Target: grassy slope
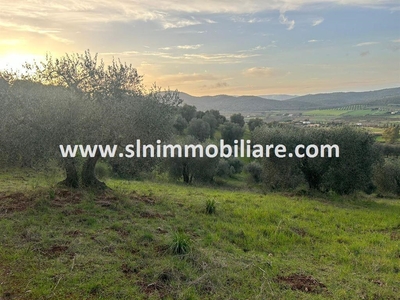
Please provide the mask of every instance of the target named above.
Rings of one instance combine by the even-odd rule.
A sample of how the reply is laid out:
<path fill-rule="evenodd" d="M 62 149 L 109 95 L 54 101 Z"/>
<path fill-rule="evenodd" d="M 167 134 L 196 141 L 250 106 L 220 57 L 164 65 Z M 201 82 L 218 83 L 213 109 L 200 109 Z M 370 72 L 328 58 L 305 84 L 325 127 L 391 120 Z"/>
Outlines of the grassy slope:
<path fill-rule="evenodd" d="M 367 199 L 351 200 L 333 196 L 329 201 L 295 196 L 274 194 L 262 195 L 257 193 L 147 182 L 107 181 L 113 191 L 100 196 L 88 191 L 65 191 L 56 189 L 46 183 L 49 178 L 42 175 L 0 174 L 0 298 L 33 299 L 55 298 L 60 299 L 157 299 L 161 297 L 176 299 L 395 299 L 400 294 L 400 248 L 400 203 L 393 200 L 372 201 Z M 278 281 L 276 277 L 302 273 L 312 277 L 326 286 L 317 289 L 318 293 L 292 290 L 289 285 Z M 184 232 L 190 241 L 191 251 L 185 256 L 174 255 L 169 248 L 175 232 Z M 216 199 L 216 215 L 204 214 L 206 199 Z"/>

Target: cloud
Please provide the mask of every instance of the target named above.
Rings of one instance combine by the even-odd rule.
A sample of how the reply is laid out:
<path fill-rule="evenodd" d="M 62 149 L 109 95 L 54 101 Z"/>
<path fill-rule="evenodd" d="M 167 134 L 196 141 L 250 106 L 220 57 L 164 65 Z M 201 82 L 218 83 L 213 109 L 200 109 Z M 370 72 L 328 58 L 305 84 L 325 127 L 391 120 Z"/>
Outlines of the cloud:
<path fill-rule="evenodd" d="M 154 51 L 145 51 L 141 52 L 135 51 L 124 51 L 120 52 L 111 52 L 99 53 L 99 55 L 106 56 L 124 56 L 137 57 L 142 58 L 146 60 L 150 57 L 154 57 L 158 62 L 162 59 L 171 60 L 175 64 L 187 64 L 185 63 L 202 64 L 211 63 L 228 64 L 239 63 L 248 58 L 260 56 L 260 54 L 246 53 L 181 53 Z M 173 47 L 164 47 L 169 49 Z M 164 63 L 168 63 L 168 61 L 164 61 Z"/>
<path fill-rule="evenodd" d="M 168 50 L 179 49 L 190 50 L 194 50 L 198 49 L 204 45 L 202 44 L 198 44 L 194 45 L 181 45 L 175 46 L 163 47 L 159 48 L 159 50 L 170 51 Z"/>
<path fill-rule="evenodd" d="M 105 52 L 99 53 L 99 55 L 104 56 L 127 56 L 136 55 L 140 53 L 141 52 L 135 51 L 125 51 L 121 52 Z"/>
<path fill-rule="evenodd" d="M 287 17 L 282 13 L 281 13 L 279 17 L 279 20 L 281 24 L 287 25 L 287 30 L 291 30 L 293 29 L 295 25 L 295 21 L 293 20 L 289 21 Z"/>
<path fill-rule="evenodd" d="M 243 75 L 251 77 L 270 77 L 274 75 L 277 75 L 278 73 L 275 69 L 267 67 L 252 67 L 254 68 L 249 68 L 243 71 Z"/>
<path fill-rule="evenodd" d="M 321 24 L 324 20 L 324 18 L 320 18 L 318 19 L 313 21 L 312 26 L 317 26 Z"/>
<path fill-rule="evenodd" d="M 192 19 L 194 20 L 183 19 L 179 20 L 180 19 L 177 19 L 169 21 L 163 22 L 162 21 L 162 25 L 164 29 L 179 28 L 190 26 L 197 25 L 201 24 L 201 22 L 197 20 Z"/>
<path fill-rule="evenodd" d="M 238 16 L 233 16 L 230 18 L 233 22 L 242 23 L 261 23 L 268 22 L 272 19 L 268 18 L 261 18 L 253 17 L 253 18 Z"/>
<path fill-rule="evenodd" d="M 392 42 L 396 43 L 400 43 L 400 39 L 396 39 L 398 40 L 392 40 Z"/>
<path fill-rule="evenodd" d="M 249 20 L 248 19 L 248 23 L 261 23 L 268 22 L 272 19 L 268 18 L 253 18 Z"/>
<path fill-rule="evenodd" d="M 319 40 L 311 39 L 313 40 L 308 40 L 308 43 L 314 43 L 323 41 L 324 40 Z"/>
<path fill-rule="evenodd" d="M 46 36 L 51 39 L 65 44 L 71 44 L 74 42 L 70 40 L 69 39 L 63 38 L 60 36 L 61 29 L 57 28 L 48 28 L 50 27 L 45 28 L 37 26 L 26 25 L 22 25 L 11 22 L 5 21 L 0 21 L 0 28 L 2 27 L 7 29 L 12 30 L 19 32 L 28 32 Z"/>
<path fill-rule="evenodd" d="M 364 57 L 370 54 L 370 52 L 368 51 L 363 51 L 365 52 L 361 52 L 360 55 L 360 56 Z"/>
<path fill-rule="evenodd" d="M 362 42 L 364 43 L 360 43 L 353 46 L 355 47 L 359 47 L 368 46 L 372 45 L 379 44 L 379 42 Z"/>
<path fill-rule="evenodd" d="M 216 22 L 206 15 L 212 15 L 221 14 L 237 16 L 245 22 L 251 23 L 268 22 L 268 18 L 254 17 L 254 14 L 275 11 L 280 11 L 279 21 L 287 26 L 288 30 L 294 29 L 295 20 L 288 20 L 284 13 L 291 11 L 321 7 L 321 3 L 328 5 L 334 4 L 361 7 L 374 7 L 383 8 L 394 11 L 398 10 L 398 0 L 280 0 L 269 1 L 261 0 L 253 0 L 245 1 L 233 0 L 228 3 L 226 0 L 195 0 L 191 1 L 163 0 L 134 1 L 118 0 L 111 1 L 103 0 L 89 0 L 85 1 L 75 0 L 51 1 L 42 0 L 28 1 L 18 0 L 6 5 L 2 5 L 0 13 L 0 20 L 8 22 L 25 31 L 29 31 L 28 27 L 41 34 L 50 26 L 52 30 L 56 29 L 57 32 L 46 32 L 50 38 L 64 43 L 71 43 L 71 41 L 65 38 L 64 31 L 71 33 L 79 31 L 104 28 L 104 24 L 119 22 L 127 23 L 137 21 L 153 22 L 165 29 L 173 29 Z M 313 22 L 320 24 L 321 18 Z M 244 13 L 249 15 L 243 17 Z"/>
<path fill-rule="evenodd" d="M 201 47 L 203 45 L 201 44 L 197 44 L 195 45 L 181 45 L 176 47 L 176 48 L 181 49 L 197 49 Z"/>
<path fill-rule="evenodd" d="M 162 76 L 161 75 L 160 80 L 167 82 L 177 82 L 182 83 L 193 82 L 206 81 L 215 80 L 219 79 L 217 77 L 213 75 L 208 73 L 202 74 L 197 73 L 187 74 L 183 73 L 179 73 L 177 74 L 168 75 Z"/>
<path fill-rule="evenodd" d="M 265 46 L 257 46 L 253 48 L 245 50 L 242 50 L 238 51 L 239 53 L 252 52 L 258 51 L 265 50 L 272 47 L 278 47 L 275 44 L 275 42 L 273 42 L 269 45 Z"/>
<path fill-rule="evenodd" d="M 205 22 L 210 24 L 214 24 L 218 22 L 215 21 L 210 19 L 204 19 Z"/>
<path fill-rule="evenodd" d="M 218 82 L 214 84 L 204 85 L 201 86 L 201 89 L 219 89 L 224 88 L 230 86 L 227 82 L 223 81 L 219 82 Z"/>

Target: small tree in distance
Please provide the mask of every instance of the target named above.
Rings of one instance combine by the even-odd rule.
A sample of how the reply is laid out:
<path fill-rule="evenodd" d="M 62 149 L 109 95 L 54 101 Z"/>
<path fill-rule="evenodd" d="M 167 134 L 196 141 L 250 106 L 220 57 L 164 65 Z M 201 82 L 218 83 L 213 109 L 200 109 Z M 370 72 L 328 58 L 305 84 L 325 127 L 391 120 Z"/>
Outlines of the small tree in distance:
<path fill-rule="evenodd" d="M 188 134 L 197 138 L 200 142 L 204 142 L 206 139 L 210 137 L 210 124 L 205 121 L 201 119 L 192 119 L 189 124 L 188 127 Z"/>
<path fill-rule="evenodd" d="M 382 135 L 382 136 L 386 142 L 392 144 L 396 142 L 399 137 L 399 128 L 397 124 L 396 126 L 392 126 L 385 129 Z"/>
<path fill-rule="evenodd" d="M 244 133 L 243 127 L 235 123 L 229 122 L 227 122 L 221 126 L 221 137 L 225 142 L 227 144 L 234 145 L 234 140 L 238 140 L 242 138 Z"/>
<path fill-rule="evenodd" d="M 263 120 L 259 118 L 254 118 L 256 119 L 250 119 L 248 122 L 248 126 L 250 131 L 254 131 L 255 129 L 256 128 L 261 126 L 265 123 L 264 122 Z"/>
<path fill-rule="evenodd" d="M 244 118 L 240 113 L 236 114 L 231 115 L 230 120 L 233 123 L 237 124 L 241 127 L 243 127 L 245 123 Z"/>

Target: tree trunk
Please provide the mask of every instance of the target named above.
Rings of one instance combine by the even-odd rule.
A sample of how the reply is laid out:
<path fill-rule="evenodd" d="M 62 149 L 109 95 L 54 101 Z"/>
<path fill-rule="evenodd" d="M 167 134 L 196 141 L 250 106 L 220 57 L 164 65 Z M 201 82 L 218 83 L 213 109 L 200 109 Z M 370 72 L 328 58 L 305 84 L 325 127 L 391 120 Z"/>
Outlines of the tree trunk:
<path fill-rule="evenodd" d="M 62 181 L 58 184 L 74 188 L 78 188 L 79 186 L 79 179 L 78 174 L 76 169 L 75 160 L 72 158 L 68 158 L 64 160 L 64 167 L 66 172 L 66 176 L 65 180 Z"/>
<path fill-rule="evenodd" d="M 183 163 L 182 169 L 182 173 L 183 179 L 185 183 L 190 183 L 190 179 L 188 167 L 188 165 L 185 161 L 185 163 Z"/>
<path fill-rule="evenodd" d="M 95 166 L 100 156 L 96 155 L 95 157 L 91 157 L 86 160 L 83 166 L 82 171 L 81 177 L 82 181 L 82 185 L 86 187 L 92 187 L 100 189 L 105 189 L 106 187 L 105 183 L 98 180 L 95 175 Z"/>

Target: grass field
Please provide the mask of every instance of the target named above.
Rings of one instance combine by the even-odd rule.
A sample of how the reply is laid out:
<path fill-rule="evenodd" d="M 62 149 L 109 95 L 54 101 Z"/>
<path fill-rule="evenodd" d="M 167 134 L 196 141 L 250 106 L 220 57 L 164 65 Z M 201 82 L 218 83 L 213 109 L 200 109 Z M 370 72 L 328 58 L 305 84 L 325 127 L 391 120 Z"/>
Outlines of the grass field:
<path fill-rule="evenodd" d="M 293 299 L 397 299 L 400 292 L 400 202 L 395 200 L 375 199 L 364 196 L 344 198 L 332 195 L 321 198 L 310 198 L 288 194 L 266 194 L 238 189 L 189 186 L 167 183 L 108 180 L 106 184 L 113 189 L 101 194 L 90 191 L 60 189 L 54 185 L 59 178 L 54 174 L 11 171 L 0 173 L 0 299 Z M 206 213 L 206 204 L 215 206 L 215 214 Z"/>
<path fill-rule="evenodd" d="M 303 113 L 303 115 L 308 116 L 339 116 L 344 114 L 348 112 L 349 111 L 342 110 L 326 109 L 324 110 L 317 110 L 307 111 Z"/>

